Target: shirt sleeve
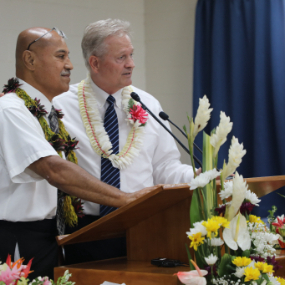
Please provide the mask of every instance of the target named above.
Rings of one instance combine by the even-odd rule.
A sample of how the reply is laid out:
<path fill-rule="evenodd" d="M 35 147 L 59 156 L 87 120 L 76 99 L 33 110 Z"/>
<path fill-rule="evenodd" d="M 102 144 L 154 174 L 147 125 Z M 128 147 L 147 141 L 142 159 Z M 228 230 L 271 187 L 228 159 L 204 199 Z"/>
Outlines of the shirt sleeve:
<path fill-rule="evenodd" d="M 39 123 L 24 106 L 15 102 L 15 106 L 7 108 L 0 109 L 0 143 L 7 169 L 11 180 L 15 183 L 27 183 L 41 180 L 44 179 L 26 167 L 41 158 L 52 155 L 57 155 L 57 152 L 53 148 L 46 140 L 43 132 Z"/>
<path fill-rule="evenodd" d="M 154 171 L 153 175 L 154 179 L 154 184 L 170 184 L 185 183 L 189 183 L 194 176 L 193 169 L 191 165 L 182 164 L 180 160 L 180 153 L 174 140 L 172 136 L 161 126 L 160 126 L 158 130 L 158 142 L 155 153 L 153 161 L 153 167 Z M 162 109 L 160 104 L 156 113 L 159 114 Z M 170 129 L 170 126 L 168 122 L 163 122 L 168 129 Z"/>

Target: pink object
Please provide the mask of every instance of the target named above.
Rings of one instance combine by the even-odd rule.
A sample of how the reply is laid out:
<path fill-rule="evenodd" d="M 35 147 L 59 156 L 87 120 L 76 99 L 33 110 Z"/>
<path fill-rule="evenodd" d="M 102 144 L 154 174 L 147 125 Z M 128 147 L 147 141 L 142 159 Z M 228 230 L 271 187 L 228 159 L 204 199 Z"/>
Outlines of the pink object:
<path fill-rule="evenodd" d="M 206 278 L 202 276 L 204 276 L 208 274 L 208 271 L 206 270 L 201 270 L 193 260 L 191 260 L 192 263 L 196 269 L 197 270 L 193 270 L 186 272 L 179 272 L 176 274 L 181 282 L 186 285 L 206 285 L 207 283 Z"/>
<path fill-rule="evenodd" d="M 146 112 L 141 106 L 142 105 L 133 105 L 133 107 L 129 109 L 131 110 L 129 111 L 132 117 L 130 118 L 134 120 L 134 121 L 139 120 L 140 123 L 142 124 L 146 123 L 148 118 L 148 114 Z"/>

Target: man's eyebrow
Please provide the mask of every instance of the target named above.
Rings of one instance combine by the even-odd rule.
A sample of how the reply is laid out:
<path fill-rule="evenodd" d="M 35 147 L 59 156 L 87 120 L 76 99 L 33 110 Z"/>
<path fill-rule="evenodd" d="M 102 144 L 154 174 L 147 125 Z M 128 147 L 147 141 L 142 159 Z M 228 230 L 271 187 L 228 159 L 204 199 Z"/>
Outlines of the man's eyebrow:
<path fill-rule="evenodd" d="M 55 51 L 58 53 L 66 53 L 70 54 L 70 52 L 63 49 Z"/>

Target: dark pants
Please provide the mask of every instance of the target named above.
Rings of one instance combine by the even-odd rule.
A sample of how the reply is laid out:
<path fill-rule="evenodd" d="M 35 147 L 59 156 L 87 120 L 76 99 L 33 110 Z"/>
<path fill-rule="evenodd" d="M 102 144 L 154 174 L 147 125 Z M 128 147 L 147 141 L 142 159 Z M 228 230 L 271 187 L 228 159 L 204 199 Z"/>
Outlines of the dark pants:
<path fill-rule="evenodd" d="M 20 257 L 23 257 L 25 260 L 24 264 L 27 264 L 29 260 L 33 258 L 31 269 L 34 271 L 28 277 L 31 281 L 38 276 L 47 276 L 53 279 L 53 268 L 57 266 L 58 262 L 58 249 L 55 237 L 57 234 L 56 225 L 56 220 L 46 220 L 31 222 L 11 222 L 0 220 L 0 259 L 3 263 L 6 262 L 7 255 L 10 254 L 13 262 L 16 243 L 19 245 Z"/>
<path fill-rule="evenodd" d="M 101 240 L 90 242 L 68 245 L 65 246 L 65 263 L 66 265 L 79 263 L 112 258 L 126 256 L 126 238 L 124 237 L 122 238 L 117 238 L 105 240 Z M 66 233 L 70 233 L 74 232 L 91 223 L 99 219 L 101 217 L 87 215 L 82 218 L 79 218 L 78 225 L 77 227 L 69 228 L 66 229 Z"/>

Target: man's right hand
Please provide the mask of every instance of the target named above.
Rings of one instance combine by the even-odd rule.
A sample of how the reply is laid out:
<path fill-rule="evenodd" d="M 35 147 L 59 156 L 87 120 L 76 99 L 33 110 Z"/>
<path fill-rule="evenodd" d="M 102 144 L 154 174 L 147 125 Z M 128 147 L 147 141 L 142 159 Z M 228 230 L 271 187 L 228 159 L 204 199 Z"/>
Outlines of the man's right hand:
<path fill-rule="evenodd" d="M 5 94 L 4 93 L 0 93 L 0 98 L 4 96 Z"/>
<path fill-rule="evenodd" d="M 158 185 L 154 185 L 156 186 L 147 187 L 143 189 L 136 192 L 127 194 L 127 204 L 130 203 L 144 195 L 158 188 L 160 186 Z"/>

